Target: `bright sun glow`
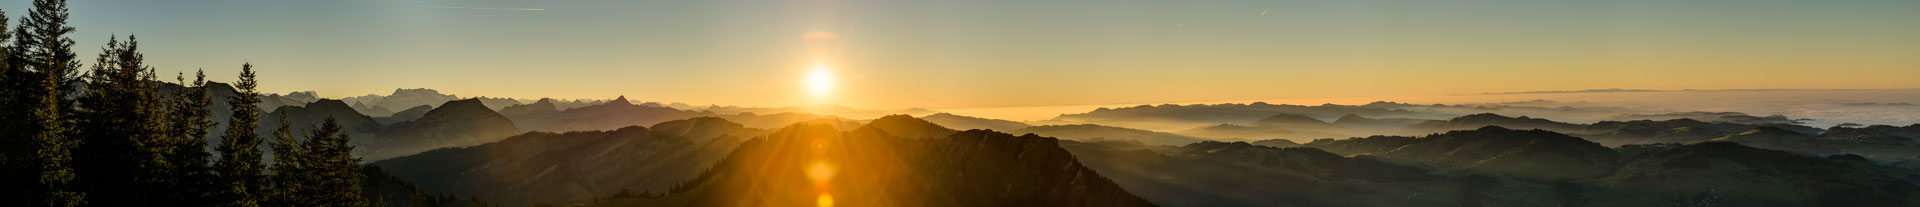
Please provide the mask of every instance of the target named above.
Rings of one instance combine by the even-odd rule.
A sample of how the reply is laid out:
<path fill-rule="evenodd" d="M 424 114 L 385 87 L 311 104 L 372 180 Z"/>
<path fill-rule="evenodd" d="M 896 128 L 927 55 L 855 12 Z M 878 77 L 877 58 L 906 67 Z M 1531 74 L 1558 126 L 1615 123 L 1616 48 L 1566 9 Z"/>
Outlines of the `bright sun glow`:
<path fill-rule="evenodd" d="M 835 87 L 835 79 L 825 64 L 817 64 L 811 68 L 811 72 L 807 75 L 805 83 L 810 93 L 817 98 L 820 97 L 825 97 Z"/>

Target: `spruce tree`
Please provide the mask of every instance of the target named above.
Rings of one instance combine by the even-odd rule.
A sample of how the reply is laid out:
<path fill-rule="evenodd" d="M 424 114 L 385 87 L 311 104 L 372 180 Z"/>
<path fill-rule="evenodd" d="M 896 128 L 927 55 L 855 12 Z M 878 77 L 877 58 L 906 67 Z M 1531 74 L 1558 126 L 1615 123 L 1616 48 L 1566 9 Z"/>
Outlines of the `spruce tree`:
<path fill-rule="evenodd" d="M 75 29 L 66 25 L 67 9 L 64 0 L 36 0 L 30 13 L 11 34 L 13 43 L 5 49 L 5 71 L 0 73 L 0 78 L 6 88 L 4 97 L 0 97 L 0 107 L 8 121 L 4 124 L 5 142 L 0 144 L 6 146 L 5 164 L 8 169 L 4 179 L 11 197 L 5 201 L 8 206 L 63 206 L 76 206 L 85 203 L 85 194 L 73 190 L 69 183 L 76 176 L 71 166 L 71 148 L 75 141 L 65 136 L 71 126 L 67 119 L 72 105 L 66 98 L 79 63 L 71 48 L 73 41 L 66 37 Z"/>
<path fill-rule="evenodd" d="M 70 136 L 81 141 L 73 150 L 75 168 L 77 175 L 75 184 L 92 198 L 89 205 L 108 206 L 150 205 L 157 201 L 163 201 L 170 189 L 172 166 L 163 158 L 173 152 L 172 145 L 166 142 L 162 116 L 163 110 L 152 73 L 143 63 L 136 39 L 130 37 L 126 42 L 110 39 L 92 68 L 84 78 L 87 84 L 78 100 L 73 118 L 76 126 Z"/>
<path fill-rule="evenodd" d="M 37 200 L 29 195 L 39 193 L 37 187 L 24 187 L 38 184 L 38 170 L 33 168 L 35 162 L 29 158 L 33 150 L 31 141 L 28 136 L 23 136 L 26 132 L 16 130 L 26 124 L 27 119 L 19 118 L 0 119 L 0 185 L 17 187 L 0 188 L 0 206 L 28 206 L 38 204 Z M 10 21 L 4 11 L 0 11 L 0 117 L 26 117 L 29 111 L 20 97 L 25 86 L 16 77 L 15 73 L 24 73 L 24 69 L 13 64 L 15 47 L 8 43 L 12 36 L 5 28 Z"/>
<path fill-rule="evenodd" d="M 244 65 L 238 81 L 234 84 L 237 90 L 235 95 L 228 100 L 232 114 L 222 141 L 215 149 L 222 155 L 214 168 L 219 175 L 221 188 L 220 199 L 221 206 L 231 206 L 248 207 L 259 206 L 261 201 L 265 196 L 268 184 L 261 165 L 262 153 L 259 148 L 262 141 L 255 131 L 260 113 L 257 105 L 260 101 L 256 89 L 255 75 L 250 63 Z"/>
<path fill-rule="evenodd" d="M 312 193 L 309 189 L 312 181 L 308 180 L 313 177 L 309 172 L 305 162 L 305 148 L 301 142 L 295 138 L 290 124 L 282 113 L 279 117 L 280 125 L 273 134 L 275 141 L 271 146 L 274 153 L 274 164 L 272 165 L 274 189 L 270 202 L 270 206 L 300 206 L 294 204 L 303 204 L 312 202 L 305 198 L 312 196 Z"/>
<path fill-rule="evenodd" d="M 276 167 L 286 165 L 289 170 L 288 175 L 279 176 L 283 195 L 280 205 L 293 206 L 365 206 L 370 204 L 361 194 L 360 182 L 366 178 L 359 171 L 359 159 L 350 155 L 353 147 L 350 143 L 350 136 L 343 133 L 341 127 L 333 117 L 329 117 L 307 135 L 305 141 L 296 146 L 289 144 L 280 144 L 286 146 L 276 146 L 276 153 L 283 147 L 297 155 L 280 155 L 276 154 L 276 158 L 285 157 L 290 160 L 277 162 Z M 284 136 L 280 138 L 284 143 L 293 143 L 291 136 Z"/>
<path fill-rule="evenodd" d="M 173 91 L 167 105 L 168 140 L 175 150 L 164 158 L 175 167 L 169 176 L 174 179 L 169 188 L 176 191 L 170 193 L 168 200 L 181 206 L 212 206 L 210 196 L 215 195 L 213 175 L 211 169 L 210 155 L 206 150 L 207 136 L 216 123 L 210 120 L 211 112 L 211 102 L 206 84 L 204 71 L 197 71 L 193 82 L 185 82 L 184 74 L 176 75 L 176 81 L 181 87 Z"/>
<path fill-rule="evenodd" d="M 314 175 L 314 185 L 317 204 L 336 206 L 364 206 L 368 203 L 361 195 L 362 190 L 360 184 L 365 175 L 359 173 L 360 159 L 350 154 L 354 147 L 350 144 L 351 137 L 343 132 L 333 117 L 328 117 L 317 130 L 308 137 L 305 162 L 311 166 L 309 172 Z"/>

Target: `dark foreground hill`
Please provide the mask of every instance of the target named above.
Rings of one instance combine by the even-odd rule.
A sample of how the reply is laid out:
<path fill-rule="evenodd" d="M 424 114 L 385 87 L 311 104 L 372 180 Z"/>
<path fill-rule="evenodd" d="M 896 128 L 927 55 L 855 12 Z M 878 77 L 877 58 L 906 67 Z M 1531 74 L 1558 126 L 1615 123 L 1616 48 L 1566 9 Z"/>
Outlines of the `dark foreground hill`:
<path fill-rule="evenodd" d="M 1162 205 L 1177 206 L 1914 206 L 1920 203 L 1920 174 L 1911 169 L 1884 166 L 1857 155 L 1820 156 L 1751 147 L 1729 142 L 1639 145 L 1608 148 L 1570 136 L 1543 130 L 1512 130 L 1494 126 L 1419 137 L 1380 136 L 1339 140 L 1327 139 L 1301 145 L 1315 148 L 1276 148 L 1243 143 L 1203 142 L 1176 148 L 1159 148 L 1121 142 L 1072 142 L 1063 145 L 1089 166 L 1134 193 Z M 1796 133 L 1779 128 L 1753 134 L 1791 135 Z"/>
<path fill-rule="evenodd" d="M 1117 185 L 1080 164 L 1073 156 L 1059 146 L 1056 139 L 1031 135 L 1019 136 L 984 130 L 964 131 L 938 139 L 920 140 L 895 137 L 880 130 L 839 131 L 830 126 L 804 123 L 784 128 L 765 137 L 747 141 L 705 173 L 674 188 L 663 196 L 618 197 L 597 202 L 592 206 L 1153 206 L 1147 201 L 1131 195 Z"/>

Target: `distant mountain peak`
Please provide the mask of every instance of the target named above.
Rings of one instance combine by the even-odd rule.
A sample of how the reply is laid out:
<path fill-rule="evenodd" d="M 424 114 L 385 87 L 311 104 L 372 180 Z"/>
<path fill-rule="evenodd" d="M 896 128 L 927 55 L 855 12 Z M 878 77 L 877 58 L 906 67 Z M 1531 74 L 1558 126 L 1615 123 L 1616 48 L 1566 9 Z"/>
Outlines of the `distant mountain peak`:
<path fill-rule="evenodd" d="M 468 107 L 477 107 L 483 109 L 487 108 L 480 100 L 476 99 L 464 99 L 460 100 L 448 101 L 437 108 L 445 108 Z"/>
<path fill-rule="evenodd" d="M 554 113 L 559 112 L 558 107 L 554 102 L 554 100 L 549 98 L 543 98 L 531 104 L 512 105 L 502 108 L 499 112 L 504 115 L 506 114 L 519 115 L 535 114 Z"/>
<path fill-rule="evenodd" d="M 351 106 L 347 104 L 340 100 L 334 99 L 321 99 L 314 102 L 308 104 L 303 106 L 309 110 L 324 111 L 332 111 L 345 110 L 350 111 L 354 110 Z"/>
<path fill-rule="evenodd" d="M 608 102 L 604 105 L 634 105 L 626 98 L 623 95 L 618 97 L 614 100 Z"/>
<path fill-rule="evenodd" d="M 435 95 L 444 95 L 437 91 L 437 90 L 425 88 L 416 88 L 410 89 L 402 88 L 398 88 L 391 94 L 394 96 L 405 94 Z"/>

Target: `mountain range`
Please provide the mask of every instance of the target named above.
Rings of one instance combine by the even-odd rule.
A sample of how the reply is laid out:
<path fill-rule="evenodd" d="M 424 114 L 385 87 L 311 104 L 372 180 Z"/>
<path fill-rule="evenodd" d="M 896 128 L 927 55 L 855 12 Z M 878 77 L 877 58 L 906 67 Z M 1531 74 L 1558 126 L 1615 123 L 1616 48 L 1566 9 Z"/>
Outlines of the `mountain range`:
<path fill-rule="evenodd" d="M 1501 206 L 1505 205 L 1656 206 L 1696 204 L 1794 206 L 1902 206 L 1915 204 L 1920 173 L 1853 155 L 1826 155 L 1748 147 L 1740 136 L 1686 144 L 1638 144 L 1610 147 L 1556 131 L 1488 126 L 1422 136 L 1380 136 L 1318 140 L 1293 147 L 1273 147 L 1240 142 L 1197 141 L 1183 144 L 1148 144 L 1137 139 L 1052 139 L 1046 130 L 1020 136 L 986 130 L 957 131 L 923 119 L 900 115 L 882 117 L 851 129 L 828 122 L 806 121 L 775 130 L 761 130 L 712 116 L 600 131 L 532 132 L 480 146 L 442 149 L 373 163 L 401 179 L 414 181 L 424 191 L 477 195 L 505 205 L 672 206 L 801 205 L 819 203 L 823 194 L 839 205 L 978 206 L 1038 205 L 1097 206 L 1157 205 L 1174 206 Z M 1906 133 L 1910 127 L 1876 127 L 1831 129 L 1858 134 Z M 1780 128 L 1757 128 L 1749 136 L 1799 134 Z"/>
<path fill-rule="evenodd" d="M 475 98 L 416 105 L 380 117 L 365 114 L 369 105 L 408 103 L 412 98 L 381 97 L 372 104 L 326 99 L 306 92 L 275 96 L 259 130 L 270 133 L 282 117 L 299 132 L 329 117 L 339 122 L 368 163 L 369 193 L 401 206 L 569 205 L 608 206 L 704 206 L 837 204 L 906 206 L 1432 206 L 1702 206 L 1913 206 L 1920 194 L 1920 125 L 1844 125 L 1822 129 L 1802 125 L 1801 119 L 1719 112 L 1623 114 L 1584 124 L 1482 112 L 1448 118 L 1418 108 L 1548 110 L 1521 103 L 1482 106 L 1394 104 L 1300 106 L 1255 104 L 1163 105 L 1101 110 L 1030 123 L 940 113 L 884 116 L 868 120 L 777 110 L 719 112 L 655 103 L 636 104 L 623 98 L 564 109 L 562 100 L 544 99 L 527 103 Z M 1160 123 L 1196 126 L 1172 131 L 1124 127 Z M 411 97 L 449 97 L 429 90 L 405 92 Z"/>

